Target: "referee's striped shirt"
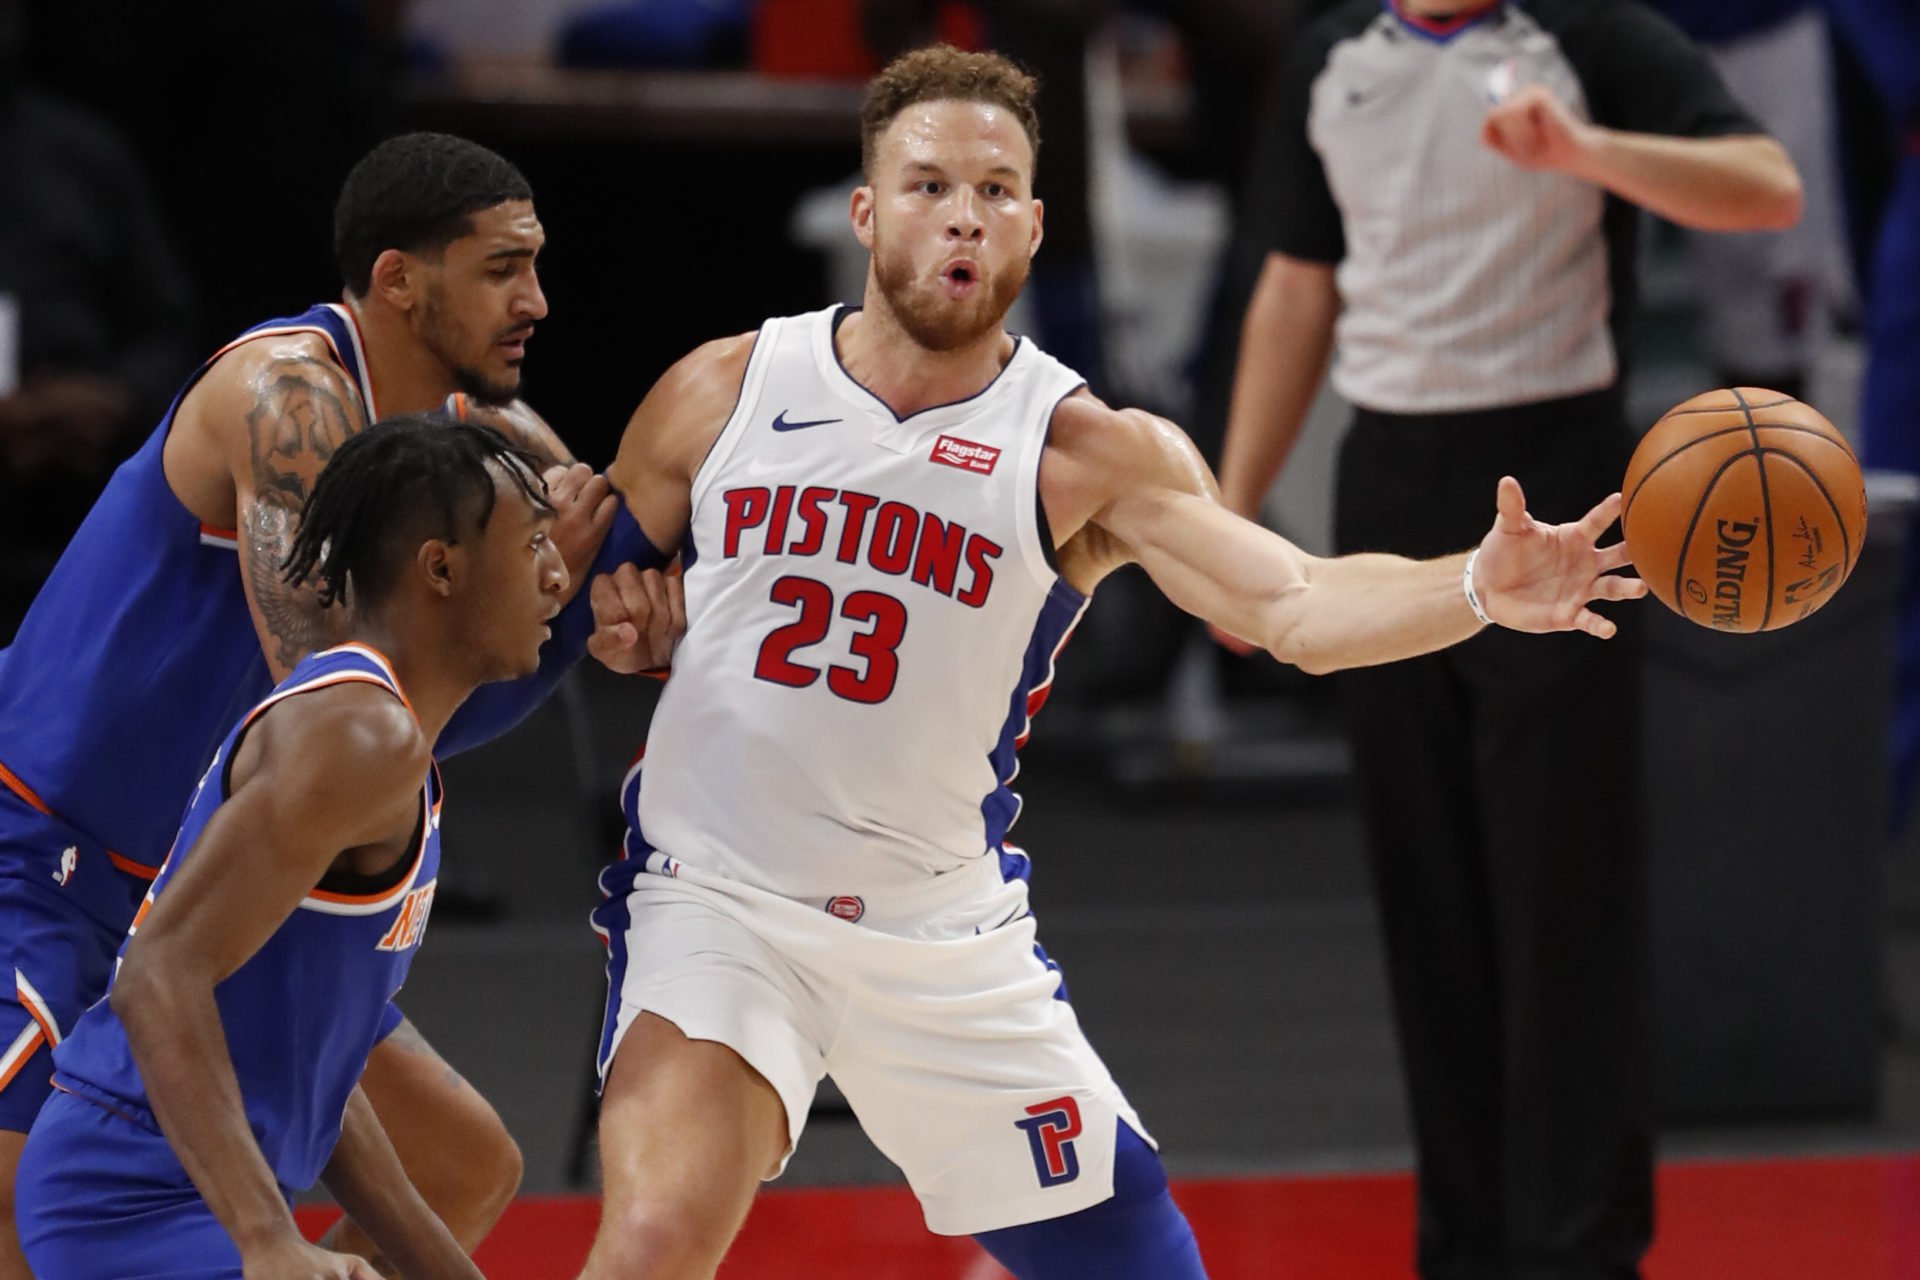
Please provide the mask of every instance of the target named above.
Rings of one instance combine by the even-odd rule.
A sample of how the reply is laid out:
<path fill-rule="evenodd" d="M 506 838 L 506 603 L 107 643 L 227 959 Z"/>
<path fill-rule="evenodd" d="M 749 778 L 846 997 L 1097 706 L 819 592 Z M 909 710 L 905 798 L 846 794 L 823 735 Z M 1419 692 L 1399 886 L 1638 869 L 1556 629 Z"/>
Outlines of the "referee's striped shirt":
<path fill-rule="evenodd" d="M 1693 137 L 1759 134 L 1763 129 L 1733 100 L 1706 57 L 1666 20 L 1631 0 L 1511 0 L 1450 24 L 1421 21 L 1384 0 L 1346 0 L 1303 31 L 1282 70 L 1278 124 L 1260 161 L 1270 249 L 1301 260 L 1334 264 L 1342 304 L 1333 377 L 1337 391 L 1358 406 L 1395 415 L 1456 412 L 1556 399 L 1608 387 L 1619 378 L 1618 338 L 1632 299 L 1633 210 L 1593 185 L 1564 175 L 1523 170 L 1481 143 L 1481 123 L 1496 100 L 1529 84 L 1545 85 L 1577 117 L 1621 130 Z"/>

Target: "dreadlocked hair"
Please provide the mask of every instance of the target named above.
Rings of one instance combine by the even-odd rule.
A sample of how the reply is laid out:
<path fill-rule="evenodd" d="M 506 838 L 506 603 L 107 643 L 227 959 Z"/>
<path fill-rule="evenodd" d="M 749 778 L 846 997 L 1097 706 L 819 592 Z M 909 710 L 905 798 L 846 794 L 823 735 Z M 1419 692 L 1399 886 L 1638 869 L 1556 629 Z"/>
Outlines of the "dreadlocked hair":
<path fill-rule="evenodd" d="M 323 468 L 304 507 L 298 532 L 280 568 L 283 579 L 294 585 L 314 580 L 323 607 L 347 599 L 350 585 L 357 603 L 373 603 L 383 598 L 423 540 L 434 538 L 456 545 L 464 534 L 484 529 L 493 511 L 496 489 L 489 463 L 497 463 L 538 510 L 551 510 L 537 457 L 490 426 L 424 414 L 387 419 L 345 440 Z"/>

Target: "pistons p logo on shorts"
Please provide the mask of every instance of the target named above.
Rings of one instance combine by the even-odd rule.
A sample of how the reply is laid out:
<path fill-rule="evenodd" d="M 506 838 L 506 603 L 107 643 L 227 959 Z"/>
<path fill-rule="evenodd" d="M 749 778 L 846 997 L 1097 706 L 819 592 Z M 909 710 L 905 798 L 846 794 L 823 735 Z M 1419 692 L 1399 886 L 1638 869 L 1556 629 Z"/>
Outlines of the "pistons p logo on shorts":
<path fill-rule="evenodd" d="M 1073 1141 L 1082 1133 L 1082 1123 L 1076 1100 L 1071 1095 L 1026 1107 L 1027 1118 L 1014 1121 L 1015 1125 L 1026 1132 L 1040 1187 L 1047 1188 L 1074 1181 L 1081 1171 Z"/>

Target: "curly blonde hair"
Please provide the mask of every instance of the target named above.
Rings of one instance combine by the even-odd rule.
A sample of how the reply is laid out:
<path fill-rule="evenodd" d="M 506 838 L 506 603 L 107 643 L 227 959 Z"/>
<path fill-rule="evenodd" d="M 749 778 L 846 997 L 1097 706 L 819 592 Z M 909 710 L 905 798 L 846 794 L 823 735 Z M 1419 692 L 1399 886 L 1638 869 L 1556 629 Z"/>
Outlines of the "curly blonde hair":
<path fill-rule="evenodd" d="M 921 102 L 951 100 L 989 103 L 1008 109 L 1023 126 L 1036 160 L 1041 136 L 1035 103 L 1040 88 L 1037 79 L 1000 54 L 967 52 L 946 44 L 937 44 L 898 56 L 869 82 L 861 110 L 863 173 L 871 180 L 879 138 L 902 111 Z"/>

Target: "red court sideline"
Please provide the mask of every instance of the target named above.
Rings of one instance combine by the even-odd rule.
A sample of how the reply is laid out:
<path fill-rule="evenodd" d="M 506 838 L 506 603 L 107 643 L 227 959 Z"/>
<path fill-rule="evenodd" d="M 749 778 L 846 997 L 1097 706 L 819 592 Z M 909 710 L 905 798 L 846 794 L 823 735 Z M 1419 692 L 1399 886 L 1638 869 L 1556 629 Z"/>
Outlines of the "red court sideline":
<path fill-rule="evenodd" d="M 1646 1280 L 1907 1280 L 1920 1275 L 1920 1155 L 1673 1164 L 1661 1169 L 1659 1239 L 1646 1268 Z M 1412 1280 L 1408 1259 L 1414 1196 L 1408 1175 L 1180 1180 L 1175 1193 L 1194 1225 L 1213 1280 Z M 726 1266 L 721 1280 L 1004 1280 L 1005 1274 L 969 1241 L 929 1236 L 908 1191 L 890 1187 L 763 1192 Z M 477 1258 L 491 1280 L 567 1280 L 578 1272 L 597 1220 L 598 1203 L 586 1196 L 528 1196 L 513 1204 Z M 309 1228 L 331 1218 L 331 1210 L 302 1210 Z"/>

